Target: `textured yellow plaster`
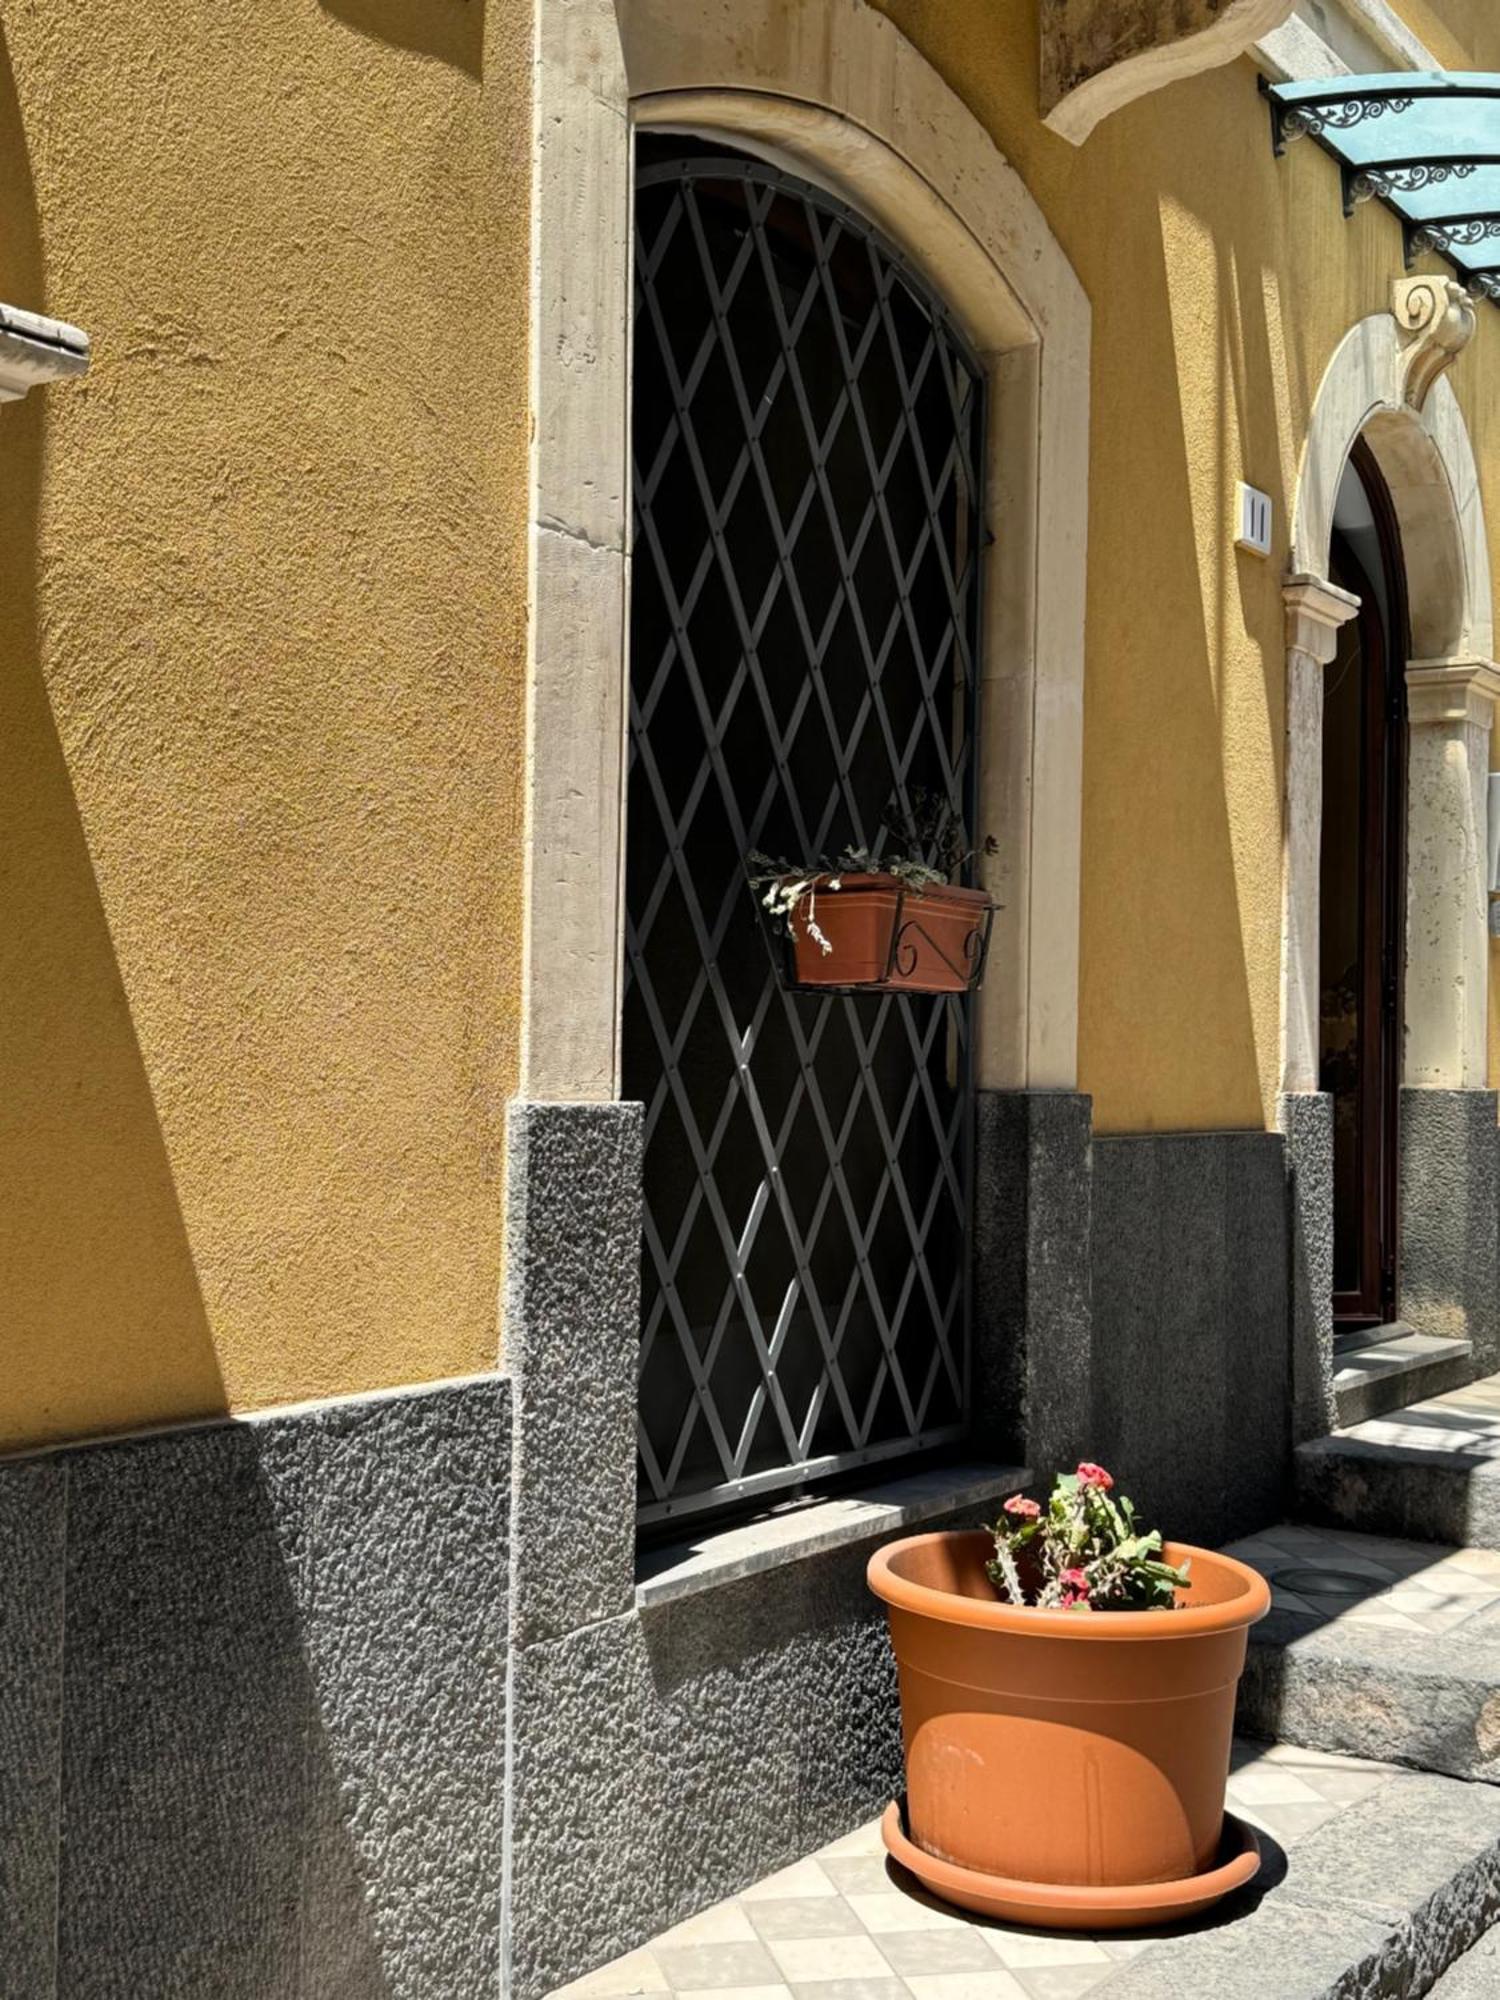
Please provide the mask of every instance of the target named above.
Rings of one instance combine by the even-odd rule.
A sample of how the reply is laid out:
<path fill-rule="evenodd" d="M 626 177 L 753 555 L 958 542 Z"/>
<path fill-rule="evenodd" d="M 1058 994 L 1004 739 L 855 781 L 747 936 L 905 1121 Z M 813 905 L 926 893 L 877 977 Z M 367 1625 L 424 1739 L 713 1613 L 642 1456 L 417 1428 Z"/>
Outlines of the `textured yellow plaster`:
<path fill-rule="evenodd" d="M 89 379 L 0 410 L 0 1447 L 465 1372 L 496 1360 L 503 1106 L 516 1072 L 524 633 L 529 6 L 519 0 L 260 0 L 252 9 L 160 0 L 0 0 L 0 298 L 76 318 L 95 338 Z"/>
<path fill-rule="evenodd" d="M 1285 666 L 1281 589 L 1292 495 L 1313 399 L 1334 346 L 1355 320 L 1385 308 L 1402 259 L 1398 225 L 1374 203 L 1343 221 L 1336 169 L 1310 145 L 1273 160 L 1253 67 L 1242 60 L 1117 111 L 1076 151 L 1037 122 L 1036 3 L 977 9 L 960 0 L 882 0 L 883 9 L 918 44 L 980 118 L 1035 192 L 1087 289 L 1093 308 L 1093 401 L 1084 785 L 1080 1077 L 1103 1131 L 1258 1126 L 1272 1116 L 1278 1077 L 1281 827 L 1284 776 Z M 1490 525 L 1500 522 L 1500 465 L 1487 449 L 1500 399 L 1500 318 L 1486 309 L 1474 343 L 1449 378 L 1466 412 L 1484 476 Z M 1271 493 L 1276 538 L 1268 563 L 1233 550 L 1230 509 L 1240 477 Z M 1442 11 L 1473 33 L 1470 58 L 1500 67 L 1500 22 L 1483 29 L 1453 0 Z"/>

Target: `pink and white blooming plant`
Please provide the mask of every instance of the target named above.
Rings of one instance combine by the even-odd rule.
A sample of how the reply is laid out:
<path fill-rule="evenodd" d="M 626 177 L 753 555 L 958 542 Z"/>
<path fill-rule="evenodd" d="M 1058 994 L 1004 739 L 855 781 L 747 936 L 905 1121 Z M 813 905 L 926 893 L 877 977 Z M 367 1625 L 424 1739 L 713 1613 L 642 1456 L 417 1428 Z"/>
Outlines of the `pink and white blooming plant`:
<path fill-rule="evenodd" d="M 1177 1567 L 1162 1560 L 1162 1537 L 1138 1527 L 1131 1501 L 1111 1498 L 1115 1480 L 1102 1466 L 1084 1460 L 1072 1474 L 1059 1475 L 1046 1507 L 1020 1494 L 1008 1498 L 992 1531 L 996 1552 L 986 1571 L 1003 1603 L 1039 1608 L 1098 1611 L 1172 1609 L 1179 1589 L 1189 1587 L 1188 1565 Z"/>

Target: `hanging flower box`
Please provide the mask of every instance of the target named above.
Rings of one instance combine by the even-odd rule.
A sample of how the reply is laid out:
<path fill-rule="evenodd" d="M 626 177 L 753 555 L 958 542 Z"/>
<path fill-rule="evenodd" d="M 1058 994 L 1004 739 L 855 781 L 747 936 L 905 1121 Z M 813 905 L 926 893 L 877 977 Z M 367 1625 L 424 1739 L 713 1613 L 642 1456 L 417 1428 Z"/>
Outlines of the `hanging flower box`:
<path fill-rule="evenodd" d="M 976 988 L 983 974 L 995 905 L 987 891 L 936 882 L 915 884 L 892 872 L 848 872 L 810 877 L 783 877 L 786 984 L 795 989 L 868 990 L 953 995 Z"/>

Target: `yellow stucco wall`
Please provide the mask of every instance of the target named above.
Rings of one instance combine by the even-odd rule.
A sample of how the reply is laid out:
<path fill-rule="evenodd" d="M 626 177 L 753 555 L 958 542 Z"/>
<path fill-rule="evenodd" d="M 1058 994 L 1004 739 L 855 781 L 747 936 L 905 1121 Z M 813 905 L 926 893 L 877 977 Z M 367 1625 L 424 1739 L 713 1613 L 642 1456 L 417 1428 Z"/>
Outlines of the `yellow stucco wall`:
<path fill-rule="evenodd" d="M 881 0 L 888 13 L 976 112 L 1038 198 L 1092 300 L 1094 345 L 1085 744 L 1080 1073 L 1102 1131 L 1254 1126 L 1273 1115 L 1278 1060 L 1281 830 L 1285 679 L 1282 601 L 1290 504 L 1312 403 L 1332 348 L 1355 320 L 1388 307 L 1390 280 L 1402 271 L 1399 226 L 1375 203 L 1343 221 L 1335 166 L 1309 144 L 1274 160 L 1254 69 L 1244 60 L 1149 97 L 1106 120 L 1080 150 L 1053 136 L 1037 121 L 1036 3 L 980 8 L 961 0 Z M 1485 468 L 1489 521 L 1500 522 L 1500 474 L 1484 452 L 1500 392 L 1500 317 L 1483 310 L 1479 335 L 1452 375 Z M 1230 521 L 1235 481 L 1243 477 L 1274 496 L 1277 535 L 1269 563 L 1234 551 Z M 1500 67 L 1500 21 L 1479 30 L 1480 7 L 1444 0 L 1449 62 Z"/>
<path fill-rule="evenodd" d="M 0 0 L 0 298 L 78 318 L 97 339 L 90 379 L 0 410 L 0 1447 L 465 1372 L 495 1360 L 503 1104 L 516 1079 L 525 531 L 529 0 L 264 0 L 251 13 L 177 0 Z M 1333 166 L 1309 144 L 1274 162 L 1253 71 L 1244 61 L 1131 106 L 1075 150 L 1037 121 L 1036 0 L 879 0 L 989 128 L 1037 196 L 1092 298 L 1094 325 L 1080 1071 L 1102 1131 L 1261 1124 L 1276 1082 L 1284 667 L 1280 592 L 1290 498 L 1311 403 L 1332 347 L 1353 321 L 1384 306 L 1401 258 L 1397 225 L 1373 203 L 1344 223 Z M 1500 318 L 1489 312 L 1453 377 L 1479 448 L 1491 522 L 1500 522 L 1500 468 L 1485 450 L 1500 396 Z M 1405 11 L 1450 64 L 1500 66 L 1500 29 L 1482 0 L 1411 0 Z M 1229 502 L 1240 475 L 1273 493 L 1278 537 L 1268 564 L 1232 551 Z"/>
<path fill-rule="evenodd" d="M 516 0 L 255 0 L 0 0 L 0 299 L 78 319 L 97 342 L 90 378 L 0 410 L 0 1447 L 478 1369 L 496 1360 L 503 1106 L 515 1078 L 523 672 L 529 5 Z"/>

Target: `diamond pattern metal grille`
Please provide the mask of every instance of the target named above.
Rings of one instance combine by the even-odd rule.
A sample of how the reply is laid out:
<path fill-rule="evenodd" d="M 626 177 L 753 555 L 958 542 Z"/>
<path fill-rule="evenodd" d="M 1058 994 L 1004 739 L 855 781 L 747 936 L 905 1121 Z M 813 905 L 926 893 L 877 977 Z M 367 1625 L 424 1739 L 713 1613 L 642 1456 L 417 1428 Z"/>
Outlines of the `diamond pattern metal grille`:
<path fill-rule="evenodd" d="M 967 1405 L 971 1086 L 969 998 L 787 994 L 779 984 L 744 866 L 752 849 L 804 861 L 854 842 L 875 846 L 925 799 L 965 831 L 972 815 L 983 376 L 955 327 L 887 243 L 841 204 L 757 162 L 690 146 L 654 163 L 643 140 L 637 180 L 633 581 L 624 1083 L 647 1107 L 639 1450 L 643 1521 L 719 1506 L 962 1436 Z"/>

